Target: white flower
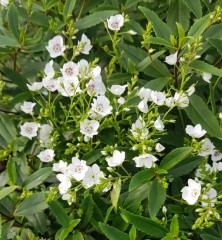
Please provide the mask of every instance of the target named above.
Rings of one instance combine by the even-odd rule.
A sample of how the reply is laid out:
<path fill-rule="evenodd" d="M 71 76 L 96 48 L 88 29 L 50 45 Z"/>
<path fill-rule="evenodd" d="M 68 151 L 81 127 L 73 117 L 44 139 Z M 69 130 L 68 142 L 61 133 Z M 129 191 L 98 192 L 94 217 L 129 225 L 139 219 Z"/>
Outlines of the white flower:
<path fill-rule="evenodd" d="M 0 0 L 0 4 L 4 6 L 8 5 L 9 4 L 9 0 Z"/>
<path fill-rule="evenodd" d="M 78 65 L 71 61 L 68 62 L 64 64 L 62 69 L 60 69 L 65 80 L 66 79 L 72 79 L 72 78 L 77 76 L 79 74 L 79 70 Z"/>
<path fill-rule="evenodd" d="M 166 98 L 165 94 L 161 92 L 153 91 L 151 91 L 151 96 L 150 96 L 152 101 L 159 106 L 162 106 L 163 105 Z"/>
<path fill-rule="evenodd" d="M 187 90 L 188 91 L 186 91 L 188 96 L 190 96 L 195 92 L 195 88 L 192 84 Z"/>
<path fill-rule="evenodd" d="M 82 180 L 85 176 L 86 173 L 88 169 L 88 166 L 86 165 L 86 161 L 82 160 L 77 159 L 79 158 L 74 157 L 72 158 L 72 162 L 68 167 L 68 169 L 70 174 L 74 179 L 78 181 Z"/>
<path fill-rule="evenodd" d="M 60 94 L 67 97 L 70 96 L 74 96 L 76 93 L 81 92 L 79 85 L 79 81 L 77 77 L 73 77 L 72 79 L 64 79 L 63 77 L 59 77 L 57 81 L 58 81 L 58 89 L 57 89 L 59 93 L 62 93 Z"/>
<path fill-rule="evenodd" d="M 99 95 L 104 95 L 106 91 L 106 88 L 103 82 L 101 81 L 103 80 L 92 79 L 89 81 L 90 82 L 86 84 L 87 89 L 87 93 L 91 96 L 92 95 L 98 96 Z"/>
<path fill-rule="evenodd" d="M 89 167 L 82 182 L 84 187 L 84 188 L 88 189 L 87 188 L 93 187 L 92 186 L 100 183 L 100 179 L 103 178 L 104 178 L 104 176 L 103 172 L 102 172 L 97 164 L 93 164 L 92 167 Z"/>
<path fill-rule="evenodd" d="M 81 59 L 78 63 L 79 73 L 79 77 L 84 79 L 87 78 L 88 78 L 89 70 L 89 64 L 85 59 Z"/>
<path fill-rule="evenodd" d="M 119 96 L 123 94 L 127 86 L 128 85 L 122 85 L 124 86 L 120 85 L 113 85 L 112 84 L 111 89 L 109 89 L 111 93 L 113 93 L 115 95 Z"/>
<path fill-rule="evenodd" d="M 142 87 L 139 91 L 138 94 L 138 95 L 141 99 L 145 99 L 150 100 L 151 96 L 151 94 L 152 90 L 147 88 Z"/>
<path fill-rule="evenodd" d="M 218 171 L 222 171 L 222 162 L 213 162 L 213 168 Z"/>
<path fill-rule="evenodd" d="M 212 150 L 211 153 L 211 160 L 214 161 L 218 161 L 222 159 L 222 153 L 217 150 Z"/>
<path fill-rule="evenodd" d="M 173 97 L 169 97 L 165 99 L 165 103 L 168 108 L 169 106 L 169 108 L 174 106 L 175 104 L 174 98 Z"/>
<path fill-rule="evenodd" d="M 196 203 L 200 195 L 201 191 L 201 184 L 198 182 L 192 179 L 188 179 L 188 186 L 186 186 L 181 190 L 182 194 L 182 198 L 190 205 L 192 205 Z"/>
<path fill-rule="evenodd" d="M 123 105 L 125 103 L 125 99 L 122 97 L 121 97 L 117 99 L 117 102 L 121 105 Z"/>
<path fill-rule="evenodd" d="M 56 176 L 59 181 L 61 182 L 58 187 L 59 189 L 60 194 L 62 195 L 66 193 L 71 186 L 70 176 L 66 174 L 57 174 Z"/>
<path fill-rule="evenodd" d="M 112 109 L 112 105 L 111 107 L 109 99 L 104 96 L 98 96 L 97 99 L 93 99 L 93 103 L 91 105 L 92 108 L 91 109 L 95 112 L 101 115 L 101 116 L 105 116 L 111 114 Z"/>
<path fill-rule="evenodd" d="M 219 118 L 222 119 L 222 112 L 220 113 L 219 114 Z"/>
<path fill-rule="evenodd" d="M 78 42 L 78 45 L 82 44 L 83 45 L 80 51 L 81 53 L 85 54 L 89 54 L 89 50 L 90 51 L 92 47 L 91 42 L 85 34 L 82 34 L 81 40 Z"/>
<path fill-rule="evenodd" d="M 196 171 L 195 176 L 198 178 L 204 178 L 206 175 L 204 172 L 203 174 L 203 170 L 207 172 L 207 175 L 209 174 L 211 174 L 213 171 L 213 167 L 212 169 L 211 165 L 207 164 L 205 164 L 204 168 L 206 169 L 198 168 Z"/>
<path fill-rule="evenodd" d="M 47 149 L 45 150 L 40 152 L 37 156 L 42 162 L 49 162 L 53 161 L 54 155 L 55 157 L 54 150 L 52 149 Z"/>
<path fill-rule="evenodd" d="M 198 154 L 201 156 L 206 156 L 211 154 L 214 148 L 214 146 L 212 142 L 207 138 L 205 138 L 204 141 L 203 145 L 201 147 L 201 152 Z"/>
<path fill-rule="evenodd" d="M 49 53 L 51 58 L 55 58 L 62 55 L 66 48 L 63 44 L 63 38 L 59 35 L 56 36 L 52 39 L 48 41 L 48 46 L 46 46 L 46 50 L 47 49 Z"/>
<path fill-rule="evenodd" d="M 199 138 L 203 137 L 206 133 L 206 131 L 204 130 L 202 130 L 202 128 L 200 124 L 197 124 L 197 125 L 193 127 L 194 126 L 188 125 L 187 125 L 185 130 L 188 135 L 195 138 Z"/>
<path fill-rule="evenodd" d="M 131 35 L 136 35 L 138 33 L 133 30 L 130 30 L 126 32 Z"/>
<path fill-rule="evenodd" d="M 42 82 L 34 82 L 34 83 L 30 85 L 31 84 L 27 84 L 27 88 L 28 87 L 30 91 L 39 91 L 42 87 L 43 86 Z"/>
<path fill-rule="evenodd" d="M 116 14 L 118 15 L 112 16 L 108 19 L 107 18 L 108 28 L 111 30 L 116 31 L 121 30 L 119 29 L 123 26 L 124 22 L 124 17 L 120 14 Z"/>
<path fill-rule="evenodd" d="M 146 127 L 145 121 L 141 118 L 141 115 L 136 121 L 136 122 L 132 124 L 132 127 L 130 131 L 131 131 L 132 135 L 136 138 L 144 139 L 148 136 L 149 132 L 147 128 Z"/>
<path fill-rule="evenodd" d="M 52 60 L 48 63 L 47 63 L 44 69 L 45 76 L 44 76 L 43 80 L 49 80 L 53 78 L 55 74 L 55 72 L 53 68 L 53 60 Z"/>
<path fill-rule="evenodd" d="M 160 118 L 160 116 L 155 120 L 154 124 L 154 128 L 155 126 L 156 130 L 160 131 L 164 130 L 164 125 Z"/>
<path fill-rule="evenodd" d="M 123 151 L 114 150 L 113 155 L 112 157 L 106 157 L 106 159 L 105 159 L 107 162 L 110 168 L 111 167 L 115 167 L 122 164 L 122 163 L 125 159 L 125 152 Z"/>
<path fill-rule="evenodd" d="M 23 103 L 20 107 L 20 109 L 24 112 L 28 114 L 33 114 L 33 109 L 36 104 L 37 103 L 27 102 L 26 101 L 24 102 Z"/>
<path fill-rule="evenodd" d="M 144 99 L 141 101 L 140 102 L 138 105 L 138 108 L 141 112 L 146 113 L 148 112 L 148 106 L 147 101 L 148 100 Z"/>
<path fill-rule="evenodd" d="M 62 195 L 62 199 L 67 201 L 70 206 L 74 201 L 75 200 L 72 196 L 71 194 L 67 193 L 66 193 Z"/>
<path fill-rule="evenodd" d="M 53 127 L 51 125 L 47 124 L 43 124 L 40 128 L 39 137 L 40 142 L 42 146 L 48 148 L 50 147 L 52 143 L 51 136 L 50 136 L 53 130 Z"/>
<path fill-rule="evenodd" d="M 157 152 L 161 152 L 166 148 L 164 146 L 159 143 L 157 143 L 155 147 L 155 149 Z"/>
<path fill-rule="evenodd" d="M 167 64 L 171 65 L 175 65 L 177 62 L 177 57 L 178 51 L 175 52 L 175 53 L 168 56 L 166 56 L 165 61 Z"/>
<path fill-rule="evenodd" d="M 52 92 L 56 91 L 58 88 L 58 81 L 54 79 L 43 79 L 43 83 L 42 81 L 44 87 L 49 91 Z"/>
<path fill-rule="evenodd" d="M 212 77 L 213 76 L 209 73 L 202 73 L 202 76 L 203 80 L 207 82 L 208 83 L 212 83 L 210 81 Z"/>
<path fill-rule="evenodd" d="M 176 92 L 174 96 L 174 98 L 175 104 L 182 108 L 184 108 L 188 106 L 189 104 L 189 98 L 185 95 L 187 94 L 182 93 L 178 93 Z"/>
<path fill-rule="evenodd" d="M 207 194 L 202 196 L 202 200 L 206 200 L 203 202 L 201 202 L 202 206 L 206 206 L 211 205 L 209 206 L 214 207 L 215 205 L 216 200 L 217 202 L 217 191 L 213 188 L 212 188 L 206 193 Z"/>
<path fill-rule="evenodd" d="M 93 136 L 98 134 L 97 129 L 98 131 L 99 126 L 99 122 L 95 120 L 90 120 L 86 119 L 82 122 L 80 122 L 80 132 L 86 136 L 90 138 L 93 138 Z"/>
<path fill-rule="evenodd" d="M 151 154 L 144 154 L 137 157 L 134 157 L 133 159 L 136 163 L 136 167 L 141 167 L 145 166 L 146 168 L 150 168 L 152 167 L 154 162 L 158 161 L 158 159 L 154 156 Z"/>
<path fill-rule="evenodd" d="M 59 163 L 54 163 L 53 166 L 52 170 L 56 172 L 63 172 L 61 173 L 66 174 L 68 170 L 67 167 L 67 162 L 65 162 L 61 160 L 59 160 Z"/>
<path fill-rule="evenodd" d="M 20 133 L 21 135 L 26 137 L 30 139 L 31 139 L 36 136 L 37 136 L 38 126 L 38 124 L 33 122 L 28 122 L 24 123 L 21 127 L 20 125 L 21 132 Z"/>

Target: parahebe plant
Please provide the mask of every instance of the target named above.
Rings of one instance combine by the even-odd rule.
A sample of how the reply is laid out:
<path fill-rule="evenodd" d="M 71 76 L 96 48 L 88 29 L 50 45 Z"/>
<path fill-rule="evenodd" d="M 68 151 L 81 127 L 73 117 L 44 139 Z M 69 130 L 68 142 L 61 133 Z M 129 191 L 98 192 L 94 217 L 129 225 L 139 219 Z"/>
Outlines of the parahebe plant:
<path fill-rule="evenodd" d="M 124 240 L 161 239 L 165 240 L 188 239 L 216 240 L 222 238 L 221 207 L 222 192 L 221 187 L 222 155 L 221 62 L 222 50 L 221 33 L 222 1 L 197 0 L 193 2 L 189 0 L 156 1 L 152 0 L 130 1 L 107 0 L 89 1 L 67 0 L 31 1 L 0 1 L 0 55 L 1 59 L 0 108 L 0 239 L 56 239 L 91 240 L 96 239 Z"/>

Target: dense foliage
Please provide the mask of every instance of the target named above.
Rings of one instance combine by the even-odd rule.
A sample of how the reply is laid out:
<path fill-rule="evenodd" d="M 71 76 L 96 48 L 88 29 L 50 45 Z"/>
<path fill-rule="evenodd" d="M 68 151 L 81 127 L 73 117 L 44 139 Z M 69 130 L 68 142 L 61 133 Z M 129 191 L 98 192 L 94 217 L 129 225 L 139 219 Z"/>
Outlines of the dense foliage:
<path fill-rule="evenodd" d="M 0 239 L 51 239 L 96 240 L 100 239 L 127 240 L 161 239 L 165 240 L 188 239 L 218 240 L 222 238 L 221 208 L 222 200 L 222 111 L 221 84 L 222 70 L 222 1 L 196 0 L 123 0 L 69 0 L 13 1 L 1 0 L 0 11 L 0 193 Z"/>

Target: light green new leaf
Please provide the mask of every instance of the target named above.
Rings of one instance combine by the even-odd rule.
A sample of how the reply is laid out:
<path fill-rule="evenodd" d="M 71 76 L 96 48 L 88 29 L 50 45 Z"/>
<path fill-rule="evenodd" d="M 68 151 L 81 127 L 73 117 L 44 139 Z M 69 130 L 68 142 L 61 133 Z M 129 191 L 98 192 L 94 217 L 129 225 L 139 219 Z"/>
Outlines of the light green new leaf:
<path fill-rule="evenodd" d="M 147 8 L 143 7 L 139 6 L 141 7 L 138 7 L 143 13 L 147 19 L 153 23 L 153 28 L 155 33 L 157 37 L 164 38 L 165 40 L 169 40 L 170 36 L 172 33 L 170 29 L 167 24 L 162 21 L 158 16 L 156 13 L 151 10 Z"/>
<path fill-rule="evenodd" d="M 9 187 L 4 187 L 4 188 L 0 190 L 0 200 L 7 196 L 8 195 L 12 192 L 17 188 L 19 187 L 17 186 L 11 186 Z"/>
<path fill-rule="evenodd" d="M 16 129 L 14 124 L 13 123 L 12 118 L 8 115 L 4 113 L 0 112 L 0 135 L 4 138 L 7 143 L 9 143 L 12 139 L 16 138 Z"/>
<path fill-rule="evenodd" d="M 21 202 L 16 208 L 14 214 L 16 216 L 25 216 L 35 214 L 44 210 L 44 209 L 48 208 L 48 206 L 45 199 L 44 192 L 37 192 L 35 193 Z"/>
<path fill-rule="evenodd" d="M 20 45 L 16 39 L 6 36 L 4 36 L 0 35 L 0 47 L 20 47 Z"/>
<path fill-rule="evenodd" d="M 204 100 L 200 97 L 194 94 L 193 95 L 189 97 L 190 103 L 189 105 L 185 110 L 189 118 L 193 123 L 194 124 L 201 124 L 202 128 L 207 131 L 207 133 L 213 137 L 216 137 L 221 138 L 222 136 L 222 132 L 220 128 L 220 126 L 217 119 L 214 115 L 209 109 L 207 105 Z"/>
<path fill-rule="evenodd" d="M 42 168 L 37 171 L 27 178 L 25 180 L 23 184 L 23 187 L 28 190 L 29 190 L 37 186 L 38 186 L 45 181 L 52 172 L 52 171 L 51 167 L 46 167 L 48 168 Z"/>
<path fill-rule="evenodd" d="M 177 237 L 179 234 L 179 228 L 178 217 L 179 216 L 175 215 L 174 216 L 172 219 L 170 226 L 170 232 L 173 236 Z"/>
<path fill-rule="evenodd" d="M 17 8 L 14 4 L 10 4 L 8 11 L 8 24 L 10 29 L 12 33 L 15 37 L 17 39 L 19 39 L 20 34 L 19 30 L 18 17 L 18 13 Z"/>
<path fill-rule="evenodd" d="M 100 221 L 99 226 L 100 227 L 102 231 L 109 240 L 130 240 L 127 234 L 114 227 L 107 224 L 101 223 Z"/>
<path fill-rule="evenodd" d="M 183 147 L 172 150 L 169 154 L 168 154 L 164 157 L 159 166 L 161 168 L 166 170 L 170 170 L 171 169 L 175 166 L 181 162 L 186 158 L 192 153 L 193 149 L 192 147 Z"/>
<path fill-rule="evenodd" d="M 76 2 L 76 0 L 66 0 L 65 3 L 63 11 L 63 16 L 64 14 L 65 18 L 70 17 L 68 16 L 72 15 L 72 13 L 74 9 Z"/>
<path fill-rule="evenodd" d="M 84 240 L 84 238 L 81 232 L 77 231 L 76 231 L 72 234 L 72 238 L 70 239 L 75 240 Z"/>
<path fill-rule="evenodd" d="M 69 225 L 70 220 L 64 208 L 56 201 L 52 201 L 48 202 L 49 207 L 54 216 L 55 216 L 58 223 L 65 227 L 68 227 Z"/>
<path fill-rule="evenodd" d="M 162 184 L 161 184 L 155 180 L 154 180 L 151 185 L 151 187 L 148 198 L 148 207 L 151 219 L 154 219 L 156 216 L 158 212 L 164 203 L 166 199 L 166 189 L 163 188 Z"/>
<path fill-rule="evenodd" d="M 75 28 L 79 29 L 80 30 L 89 28 L 98 24 L 104 21 L 111 16 L 116 14 L 119 12 L 115 10 L 104 10 L 106 11 L 101 11 L 93 13 L 82 18 L 78 20 L 75 24 Z"/>
<path fill-rule="evenodd" d="M 132 191 L 143 185 L 146 181 L 147 182 L 154 177 L 155 174 L 153 170 L 151 169 L 144 169 L 146 170 L 142 170 L 135 174 L 132 178 L 130 182 L 129 189 L 129 191 Z"/>
<path fill-rule="evenodd" d="M 198 71 L 203 72 L 210 73 L 217 76 L 222 77 L 222 69 L 217 68 L 212 65 L 209 64 L 205 62 L 199 60 L 195 60 L 191 62 L 189 66 L 194 69 Z"/>
<path fill-rule="evenodd" d="M 120 194 L 121 188 L 121 179 L 117 179 L 119 180 L 117 181 L 113 184 L 113 188 L 111 192 L 111 199 L 112 205 L 115 211 L 117 211 L 117 206 Z"/>
<path fill-rule="evenodd" d="M 15 184 L 17 179 L 17 174 L 16 167 L 15 158 L 14 158 L 10 156 L 8 160 L 7 165 L 6 167 L 9 178 L 12 183 Z"/>
<path fill-rule="evenodd" d="M 211 45 L 217 49 L 218 53 L 222 56 L 222 40 L 219 39 L 209 38 L 207 40 Z"/>
<path fill-rule="evenodd" d="M 123 209 L 121 209 L 121 213 L 123 214 L 124 218 L 125 219 L 126 219 L 132 224 L 139 230 L 151 236 L 159 238 L 164 237 L 167 233 L 168 232 L 166 228 L 154 221 L 148 218 L 143 217 L 139 215 L 133 214 Z"/>
<path fill-rule="evenodd" d="M 196 1 L 190 0 L 184 0 L 186 5 L 193 13 L 197 18 L 201 18 L 202 16 L 202 10 L 201 1 L 199 0 L 194 0 Z"/>

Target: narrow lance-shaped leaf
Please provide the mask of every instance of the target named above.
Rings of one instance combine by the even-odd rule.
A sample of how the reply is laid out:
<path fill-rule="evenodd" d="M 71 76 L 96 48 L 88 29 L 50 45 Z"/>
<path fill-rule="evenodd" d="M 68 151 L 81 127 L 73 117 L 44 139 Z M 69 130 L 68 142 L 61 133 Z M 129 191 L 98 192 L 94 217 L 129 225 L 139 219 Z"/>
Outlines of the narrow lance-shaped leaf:
<path fill-rule="evenodd" d="M 208 38 L 207 40 L 211 45 L 217 49 L 218 53 L 222 56 L 222 40 L 220 39 Z"/>
<path fill-rule="evenodd" d="M 186 5 L 194 14 L 197 18 L 201 18 L 202 16 L 202 10 L 201 1 L 199 0 L 191 1 L 193 0 L 184 0 L 184 1 Z"/>
<path fill-rule="evenodd" d="M 19 34 L 20 36 L 19 30 L 18 17 L 18 13 L 17 8 L 14 4 L 10 4 L 8 11 L 8 21 L 9 27 L 12 33 L 15 37 L 17 39 L 19 39 Z"/>
<path fill-rule="evenodd" d="M 15 158 L 14 158 L 10 156 L 8 160 L 7 165 L 6 167 L 9 178 L 12 183 L 15 184 L 17 179 L 17 174 L 16 167 Z"/>
<path fill-rule="evenodd" d="M 81 226 L 84 227 L 88 224 L 91 219 L 93 213 L 94 203 L 91 195 L 88 195 L 87 197 L 83 199 L 81 206 L 81 208 L 83 212 L 83 214 L 81 218 Z"/>
<path fill-rule="evenodd" d="M 14 38 L 13 38 L 6 36 L 1 36 L 0 34 L 0 47 L 20 47 L 20 45 L 16 39 Z"/>
<path fill-rule="evenodd" d="M 115 211 L 117 211 L 117 206 L 120 194 L 121 188 L 121 179 L 117 179 L 119 180 L 113 184 L 113 188 L 111 192 L 111 199 L 112 205 Z"/>
<path fill-rule="evenodd" d="M 65 3 L 64 7 L 63 12 L 64 17 L 66 18 L 72 14 L 72 12 L 74 9 L 76 2 L 76 0 L 66 0 Z"/>
<path fill-rule="evenodd" d="M 16 186 L 12 186 L 8 187 L 4 187 L 4 188 L 0 190 L 0 200 L 7 196 L 8 195 L 12 192 L 18 187 Z"/>

